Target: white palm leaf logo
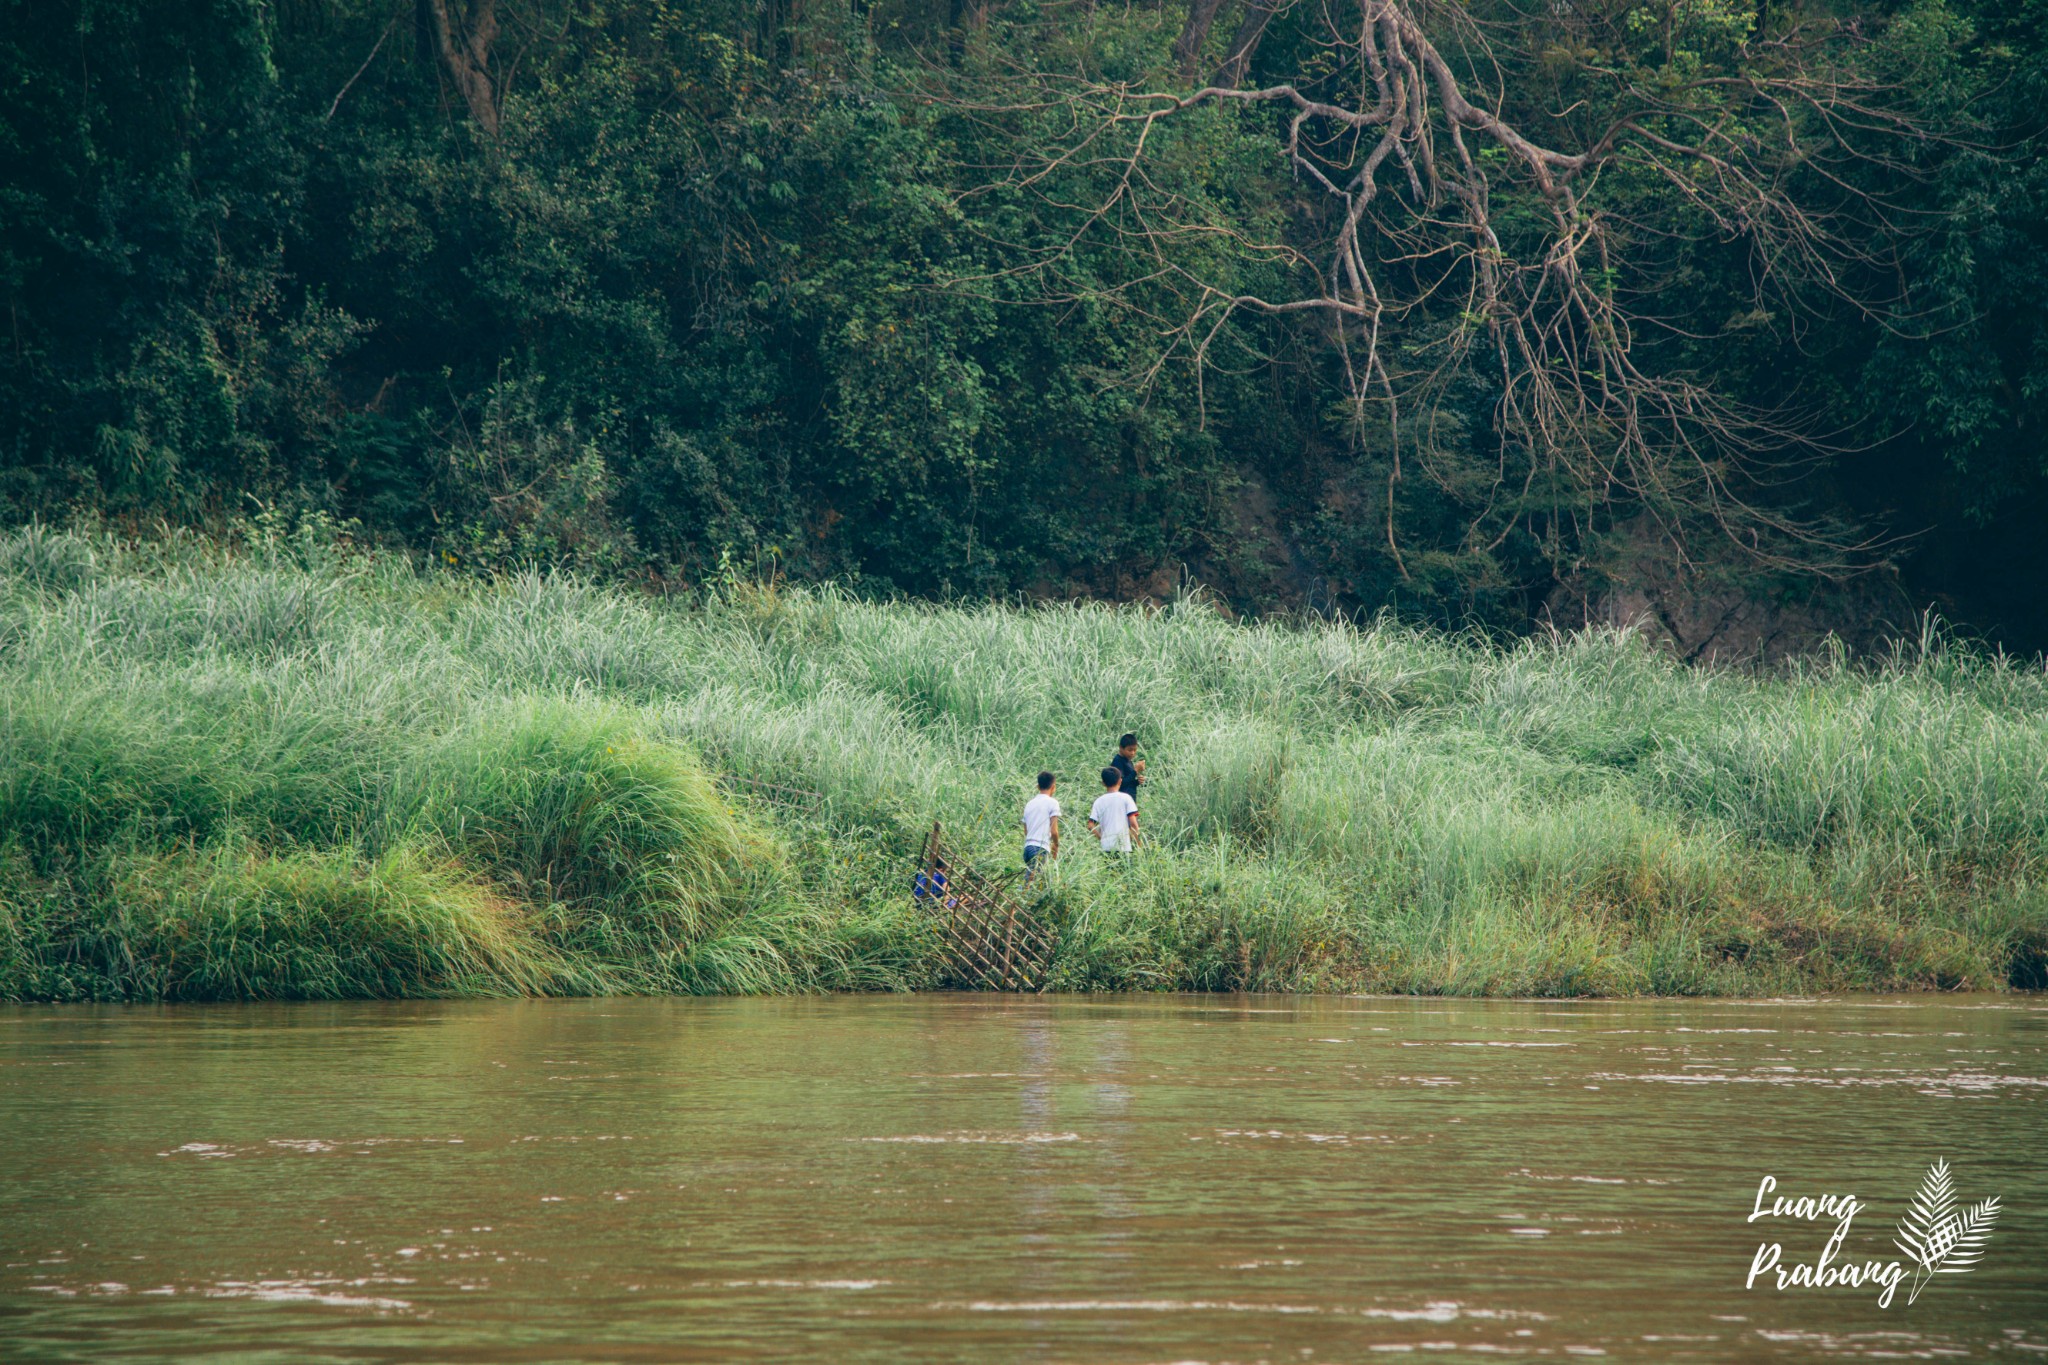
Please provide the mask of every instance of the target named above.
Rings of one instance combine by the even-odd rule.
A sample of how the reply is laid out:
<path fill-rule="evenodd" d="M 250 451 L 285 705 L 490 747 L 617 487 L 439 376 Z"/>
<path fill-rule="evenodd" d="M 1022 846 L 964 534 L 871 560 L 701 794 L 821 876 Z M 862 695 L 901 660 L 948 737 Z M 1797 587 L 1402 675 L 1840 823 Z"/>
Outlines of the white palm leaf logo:
<path fill-rule="evenodd" d="M 1964 1273 L 1976 1267 L 1984 1252 L 1999 1211 L 1999 1200 L 1995 1196 L 1958 1211 L 1952 1177 L 1944 1158 L 1931 1167 L 1898 1227 L 1894 1243 L 1915 1263 L 1914 1282 L 1908 1301 L 1910 1305 L 1933 1273 Z"/>

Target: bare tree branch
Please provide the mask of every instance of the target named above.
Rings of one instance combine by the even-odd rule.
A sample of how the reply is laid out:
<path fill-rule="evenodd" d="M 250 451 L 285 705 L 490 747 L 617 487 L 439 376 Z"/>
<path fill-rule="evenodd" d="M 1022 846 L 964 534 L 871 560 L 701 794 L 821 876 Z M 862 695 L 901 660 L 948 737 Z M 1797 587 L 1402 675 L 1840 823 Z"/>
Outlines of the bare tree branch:
<path fill-rule="evenodd" d="M 339 90 L 322 120 L 323 124 L 331 122 L 344 98 L 368 69 L 394 30 L 402 14 L 402 10 L 388 21 L 371 50 L 362 63 Z"/>
<path fill-rule="evenodd" d="M 1340 359 L 1357 431 L 1373 424 L 1388 436 L 1387 543 L 1404 574 L 1394 496 L 1411 463 L 1450 489 L 1432 428 L 1455 383 L 1490 376 L 1498 475 L 1466 538 L 1472 549 L 1496 547 L 1519 523 L 1536 535 L 1604 508 L 1645 508 L 1682 546 L 1684 530 L 1713 527 L 1759 560 L 1831 573 L 1852 572 L 1869 548 L 1803 522 L 1766 493 L 1773 471 L 1825 452 L 1827 442 L 1792 415 L 1753 411 L 1656 358 L 1655 340 L 1680 333 L 1661 313 L 1648 251 L 1669 228 L 1632 219 L 1629 198 L 1603 192 L 1603 178 L 1662 191 L 1697 216 L 1702 231 L 1749 251 L 1759 313 L 1795 312 L 1813 291 L 1877 318 L 1897 318 L 1897 300 L 1865 296 L 1907 223 L 1905 210 L 1864 185 L 1913 173 L 1913 154 L 1941 140 L 1842 59 L 1867 39 L 1852 30 L 1782 34 L 1730 67 L 1683 72 L 1586 63 L 1605 88 L 1606 121 L 1583 128 L 1574 148 L 1546 140 L 1573 125 L 1553 117 L 1541 139 L 1510 118 L 1495 36 L 1463 6 L 1430 0 L 1298 0 L 1315 42 L 1315 69 L 1301 80 L 1245 90 L 1238 85 L 1268 25 L 1295 0 L 1251 0 L 1215 81 L 1186 94 L 1030 72 L 1012 113 L 1060 114 L 1068 131 L 1002 180 L 1081 220 L 1064 244 L 1007 273 L 1039 276 L 1049 300 L 1110 299 L 1153 310 L 1166 344 L 1143 380 L 1174 358 L 1203 369 L 1237 315 L 1321 317 Z M 1162 125 L 1219 105 L 1273 109 L 1280 154 L 1307 192 L 1298 224 L 1314 244 L 1301 248 L 1236 227 L 1153 179 Z M 1245 293 L 1177 248 L 1210 239 L 1296 266 L 1305 288 L 1286 298 Z M 1121 284 L 1074 273 L 1075 252 L 1094 239 L 1146 263 Z M 1194 0 L 1174 58 L 1185 65 L 1218 6 Z"/>

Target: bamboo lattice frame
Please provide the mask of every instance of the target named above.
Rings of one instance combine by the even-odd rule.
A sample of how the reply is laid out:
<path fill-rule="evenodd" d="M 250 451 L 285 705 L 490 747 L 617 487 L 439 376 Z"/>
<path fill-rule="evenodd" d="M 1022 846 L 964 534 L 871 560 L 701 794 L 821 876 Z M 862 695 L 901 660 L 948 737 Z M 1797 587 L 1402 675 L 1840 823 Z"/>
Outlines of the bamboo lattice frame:
<path fill-rule="evenodd" d="M 942 895 L 924 897 L 922 903 L 939 922 L 946 941 L 946 971 L 951 982 L 968 989 L 1021 992 L 1044 991 L 1058 939 L 1057 930 L 1014 900 L 1000 885 L 983 876 L 945 846 L 941 826 L 935 822 L 926 840 L 918 871 L 928 879 L 937 873 L 943 860 L 947 885 Z"/>

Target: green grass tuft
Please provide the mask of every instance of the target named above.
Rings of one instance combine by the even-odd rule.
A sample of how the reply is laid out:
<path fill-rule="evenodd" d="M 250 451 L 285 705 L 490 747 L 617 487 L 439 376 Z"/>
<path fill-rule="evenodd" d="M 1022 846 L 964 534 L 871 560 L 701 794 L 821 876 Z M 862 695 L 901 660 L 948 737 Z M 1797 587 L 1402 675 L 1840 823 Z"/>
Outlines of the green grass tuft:
<path fill-rule="evenodd" d="M 370 861 L 344 849 L 273 854 L 223 844 L 204 851 L 112 854 L 35 895 L 21 896 L 23 880 L 5 909 L 0 968 L 10 998 L 186 1000 L 231 999 L 315 999 L 460 994 L 532 994 L 557 988 L 569 980 L 560 957 L 530 931 L 530 912 L 449 864 L 406 849 Z"/>

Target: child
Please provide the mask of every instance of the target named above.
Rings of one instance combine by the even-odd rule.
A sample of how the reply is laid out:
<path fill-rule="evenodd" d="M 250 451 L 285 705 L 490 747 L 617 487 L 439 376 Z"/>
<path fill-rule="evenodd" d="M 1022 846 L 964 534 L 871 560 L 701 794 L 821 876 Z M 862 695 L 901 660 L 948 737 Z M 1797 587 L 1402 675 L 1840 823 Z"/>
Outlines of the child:
<path fill-rule="evenodd" d="M 1117 753 L 1110 759 L 1110 766 L 1115 768 L 1121 776 L 1121 789 L 1135 805 L 1142 782 L 1146 762 L 1135 758 L 1138 743 L 1136 733 L 1124 733 L 1119 740 Z"/>
<path fill-rule="evenodd" d="M 1138 840 L 1138 813 L 1136 805 L 1129 795 L 1120 790 L 1122 775 L 1115 766 L 1102 769 L 1101 779 L 1106 792 L 1093 803 L 1088 820 L 1090 831 L 1099 837 L 1102 851 L 1130 853 Z"/>
<path fill-rule="evenodd" d="M 919 869 L 913 880 L 913 895 L 916 900 L 942 900 L 949 908 L 954 902 L 946 897 L 948 882 L 945 860 L 941 857 L 934 860 L 931 870 Z"/>
<path fill-rule="evenodd" d="M 1024 837 L 1023 856 L 1026 884 L 1032 879 L 1039 858 L 1057 858 L 1059 843 L 1059 823 L 1063 811 L 1055 795 L 1057 778 L 1049 771 L 1041 771 L 1037 778 L 1037 795 L 1028 801 L 1023 810 Z"/>

